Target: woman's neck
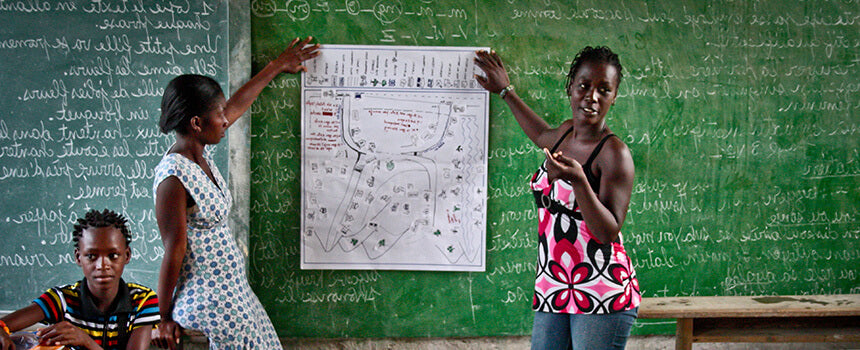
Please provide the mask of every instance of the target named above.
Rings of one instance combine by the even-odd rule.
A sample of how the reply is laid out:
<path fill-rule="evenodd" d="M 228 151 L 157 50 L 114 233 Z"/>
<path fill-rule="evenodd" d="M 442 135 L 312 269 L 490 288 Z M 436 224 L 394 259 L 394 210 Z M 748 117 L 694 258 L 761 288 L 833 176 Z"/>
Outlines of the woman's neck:
<path fill-rule="evenodd" d="M 601 122 L 597 124 L 591 124 L 579 123 L 573 122 L 573 131 L 571 136 L 575 139 L 583 141 L 595 141 L 603 138 L 603 137 L 611 132 L 604 122 Z"/>
<path fill-rule="evenodd" d="M 185 135 L 176 133 L 176 141 L 173 147 L 171 148 L 170 153 L 176 153 L 181 154 L 199 164 L 203 158 L 203 153 L 205 145 Z"/>

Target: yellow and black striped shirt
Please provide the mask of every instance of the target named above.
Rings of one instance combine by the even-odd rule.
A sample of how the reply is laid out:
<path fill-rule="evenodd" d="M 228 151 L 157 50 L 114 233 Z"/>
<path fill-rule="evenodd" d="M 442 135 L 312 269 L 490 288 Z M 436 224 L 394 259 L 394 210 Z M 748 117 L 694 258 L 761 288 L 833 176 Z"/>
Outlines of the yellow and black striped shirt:
<path fill-rule="evenodd" d="M 52 324 L 64 321 L 68 321 L 88 334 L 104 349 L 125 349 L 132 331 L 137 328 L 149 325 L 154 325 L 160 322 L 157 297 L 154 291 L 141 285 L 120 280 L 119 290 L 108 314 L 101 313 L 90 298 L 85 279 L 73 284 L 51 288 L 34 301 L 43 310 L 45 317 L 43 322 Z"/>

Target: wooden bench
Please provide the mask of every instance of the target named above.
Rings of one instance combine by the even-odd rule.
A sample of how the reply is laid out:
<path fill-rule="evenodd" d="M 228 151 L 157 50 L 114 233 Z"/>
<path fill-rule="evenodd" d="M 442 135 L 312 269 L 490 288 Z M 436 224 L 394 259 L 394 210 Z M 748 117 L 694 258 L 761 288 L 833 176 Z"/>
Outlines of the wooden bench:
<path fill-rule="evenodd" d="M 183 341 L 187 340 L 189 342 L 199 344 L 203 344 L 208 345 L 208 339 L 202 332 L 194 330 L 184 330 Z"/>
<path fill-rule="evenodd" d="M 181 342 L 177 349 L 184 350 L 207 350 L 209 349 L 207 337 L 201 332 L 193 330 L 184 330 L 184 333 L 181 339 Z M 163 350 L 155 346 L 151 345 L 148 350 Z"/>
<path fill-rule="evenodd" d="M 676 349 L 691 350 L 693 342 L 860 342 L 860 294 L 841 295 L 781 296 L 738 296 L 643 298 L 639 311 L 639 317 L 646 319 L 677 319 L 676 342 Z"/>

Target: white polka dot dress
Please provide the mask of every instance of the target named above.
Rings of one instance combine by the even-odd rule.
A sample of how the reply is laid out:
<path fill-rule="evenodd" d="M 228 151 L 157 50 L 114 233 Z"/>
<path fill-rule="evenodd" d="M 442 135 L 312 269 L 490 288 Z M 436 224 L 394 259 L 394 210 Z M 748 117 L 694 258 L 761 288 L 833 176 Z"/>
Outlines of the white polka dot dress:
<path fill-rule="evenodd" d="M 188 210 L 187 250 L 182 265 L 174 297 L 173 319 L 184 328 L 202 331 L 208 337 L 211 349 L 278 349 L 282 348 L 272 324 L 264 309 L 248 283 L 244 259 L 228 227 L 227 219 L 232 203 L 231 194 L 217 167 L 207 154 L 207 161 L 217 182 L 217 187 L 196 163 L 181 155 L 171 153 L 165 155 L 155 170 L 153 194 L 161 182 L 172 175 L 179 179 L 196 204 Z"/>

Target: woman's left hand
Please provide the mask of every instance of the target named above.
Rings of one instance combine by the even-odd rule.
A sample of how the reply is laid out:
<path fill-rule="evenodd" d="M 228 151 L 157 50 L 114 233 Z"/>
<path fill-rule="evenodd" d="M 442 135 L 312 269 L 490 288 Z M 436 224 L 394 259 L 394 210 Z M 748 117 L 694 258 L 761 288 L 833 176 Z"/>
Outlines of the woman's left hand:
<path fill-rule="evenodd" d="M 563 155 L 560 151 L 551 154 L 548 149 L 543 148 L 547 160 L 546 164 L 547 176 L 550 183 L 558 179 L 562 179 L 574 184 L 577 179 L 585 179 L 585 175 L 582 167 L 580 163 L 574 159 Z"/>
<path fill-rule="evenodd" d="M 154 327 L 151 331 L 151 341 L 154 346 L 165 349 L 174 349 L 181 348 L 179 345 L 183 332 L 182 327 L 172 319 L 163 319 L 156 329 Z"/>
<path fill-rule="evenodd" d="M 319 44 L 309 45 L 309 44 L 313 37 L 308 37 L 304 40 L 300 40 L 299 38 L 294 39 L 282 53 L 272 63 L 277 65 L 282 72 L 295 73 L 302 71 L 306 71 L 306 67 L 302 65 L 303 61 L 316 57 L 321 52 L 317 51 L 320 46 Z"/>

